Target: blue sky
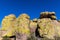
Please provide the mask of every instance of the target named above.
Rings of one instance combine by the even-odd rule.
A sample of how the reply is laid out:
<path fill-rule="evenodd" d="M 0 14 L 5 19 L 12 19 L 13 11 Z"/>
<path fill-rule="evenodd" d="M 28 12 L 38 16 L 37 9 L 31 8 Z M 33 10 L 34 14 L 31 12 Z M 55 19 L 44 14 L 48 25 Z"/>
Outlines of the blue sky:
<path fill-rule="evenodd" d="M 49 11 L 52 12 L 52 11 L 56 12 L 57 19 L 60 19 L 60 0 L 0 0 L 0 25 L 1 23 L 1 22 L 4 17 L 5 16 L 13 13 L 14 14 L 15 14 L 17 18 L 21 13 L 27 13 L 30 17 L 30 19 L 37 18 L 39 17 L 40 13 L 41 12 L 45 11 Z"/>

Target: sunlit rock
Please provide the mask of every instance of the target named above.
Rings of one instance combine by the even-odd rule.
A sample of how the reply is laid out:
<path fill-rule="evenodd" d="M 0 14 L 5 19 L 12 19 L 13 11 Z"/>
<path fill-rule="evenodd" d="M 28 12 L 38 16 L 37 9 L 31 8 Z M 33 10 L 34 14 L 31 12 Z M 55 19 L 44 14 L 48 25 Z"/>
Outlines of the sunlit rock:
<path fill-rule="evenodd" d="M 30 36 L 30 28 L 29 30 L 30 22 L 30 17 L 26 14 L 24 13 L 20 15 L 17 19 L 17 24 L 18 24 L 16 32 L 17 30 L 21 38 L 18 40 L 27 40 L 27 37 Z M 18 35 L 18 34 L 17 33 L 17 35 Z M 24 38 L 23 39 L 23 37 L 24 37 Z"/>
<path fill-rule="evenodd" d="M 45 37 L 50 39 L 54 39 L 55 36 L 60 37 L 60 30 L 59 32 L 60 27 L 60 23 L 58 21 L 49 19 L 50 18 L 42 18 L 44 19 L 40 19 L 40 21 L 38 21 L 39 28 L 38 29 L 38 30 L 40 34 L 40 36 Z"/>
<path fill-rule="evenodd" d="M 56 20 L 57 19 L 55 15 L 55 12 L 41 12 L 39 19 L 40 17 L 40 19 L 45 18 L 49 18 L 53 20 Z"/>
<path fill-rule="evenodd" d="M 10 15 L 4 17 L 6 18 L 3 18 L 2 23 L 2 30 L 6 30 L 6 33 L 2 36 L 7 36 L 5 35 L 10 36 L 12 36 L 13 35 L 15 30 L 15 26 L 16 18 L 14 14 L 10 14 Z"/>

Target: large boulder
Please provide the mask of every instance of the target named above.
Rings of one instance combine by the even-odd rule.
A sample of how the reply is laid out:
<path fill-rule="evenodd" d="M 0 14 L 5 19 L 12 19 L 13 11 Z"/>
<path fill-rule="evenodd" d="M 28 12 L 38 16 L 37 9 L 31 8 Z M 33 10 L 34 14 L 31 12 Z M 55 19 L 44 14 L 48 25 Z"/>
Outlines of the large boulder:
<path fill-rule="evenodd" d="M 14 14 L 10 14 L 10 15 L 4 17 L 2 21 L 2 30 L 6 30 L 6 33 L 2 36 L 10 36 L 14 35 L 15 30 L 16 18 Z"/>
<path fill-rule="evenodd" d="M 52 20 L 49 18 L 45 18 L 38 20 L 38 26 L 39 28 L 38 29 L 40 36 L 45 37 L 49 39 L 55 39 L 55 37 L 60 37 L 60 30 L 59 32 L 60 28 L 60 23 L 56 20 Z"/>
<path fill-rule="evenodd" d="M 56 20 L 57 19 L 55 15 L 55 12 L 41 12 L 39 19 L 40 17 L 40 19 L 45 18 L 49 18 L 53 20 Z"/>
<path fill-rule="evenodd" d="M 20 15 L 17 19 L 17 30 L 16 28 L 17 33 L 16 36 L 19 35 L 21 36 L 17 37 L 17 40 L 27 40 L 27 36 L 28 38 L 30 35 L 30 29 L 29 28 L 30 24 L 29 26 L 30 22 L 30 17 L 26 14 L 24 13 Z M 24 37 L 24 38 L 23 39 L 23 37 Z"/>

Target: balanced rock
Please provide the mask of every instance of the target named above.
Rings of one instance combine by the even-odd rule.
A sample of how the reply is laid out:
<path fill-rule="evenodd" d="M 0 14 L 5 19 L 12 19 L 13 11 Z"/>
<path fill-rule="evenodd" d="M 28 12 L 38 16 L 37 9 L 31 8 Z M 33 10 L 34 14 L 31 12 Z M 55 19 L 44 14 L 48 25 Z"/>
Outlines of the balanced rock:
<path fill-rule="evenodd" d="M 53 20 L 56 20 L 55 12 L 41 12 L 40 17 L 40 19 L 45 18 L 49 18 Z"/>

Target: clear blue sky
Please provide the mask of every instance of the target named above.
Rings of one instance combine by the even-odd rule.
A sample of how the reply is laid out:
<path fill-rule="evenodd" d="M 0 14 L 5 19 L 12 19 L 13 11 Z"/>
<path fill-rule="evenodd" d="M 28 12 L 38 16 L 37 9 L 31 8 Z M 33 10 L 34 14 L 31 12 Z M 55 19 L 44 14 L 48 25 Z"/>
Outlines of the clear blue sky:
<path fill-rule="evenodd" d="M 38 18 L 40 14 L 40 12 L 47 11 L 52 11 L 56 12 L 57 19 L 60 19 L 60 0 L 0 0 L 0 24 L 1 22 L 4 17 L 4 16 L 8 15 L 12 13 L 16 15 L 17 16 L 21 14 L 22 13 L 28 13 L 26 14 L 30 15 L 31 18 L 29 19 Z"/>

